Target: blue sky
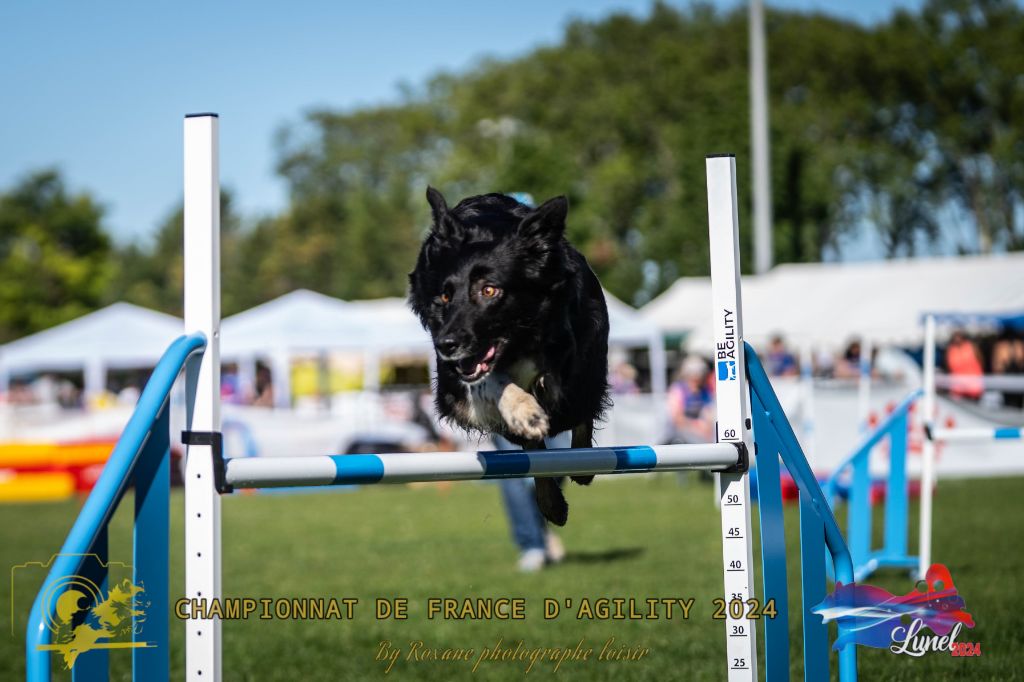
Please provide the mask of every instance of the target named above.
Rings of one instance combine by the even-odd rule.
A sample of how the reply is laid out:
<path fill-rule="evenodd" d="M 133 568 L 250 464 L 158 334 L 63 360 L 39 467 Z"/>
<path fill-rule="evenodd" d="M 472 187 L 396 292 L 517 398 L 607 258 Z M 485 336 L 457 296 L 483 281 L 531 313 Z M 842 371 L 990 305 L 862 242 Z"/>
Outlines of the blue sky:
<path fill-rule="evenodd" d="M 513 3 L 452 1 L 310 2 L 220 1 L 159 3 L 90 1 L 7 2 L 0 5 L 0 88 L 5 100 L 0 112 L 0 189 L 32 170 L 56 165 L 74 190 L 88 190 L 106 206 L 106 224 L 120 240 L 148 237 L 181 199 L 181 117 L 192 110 L 220 112 L 222 184 L 234 190 L 243 213 L 251 215 L 278 210 L 286 201 L 284 184 L 274 175 L 274 133 L 281 125 L 297 121 L 305 110 L 318 107 L 349 108 L 396 99 L 398 83 L 419 84 L 436 71 L 465 69 L 481 56 L 511 57 L 557 39 L 571 17 L 597 18 L 617 9 L 644 15 L 650 0 L 518 0 Z M 922 0 L 781 0 L 770 4 L 798 9 L 826 11 L 866 23 L 885 19 L 896 6 L 917 7 Z M 732 7 L 736 1 L 716 0 L 715 5 Z"/>

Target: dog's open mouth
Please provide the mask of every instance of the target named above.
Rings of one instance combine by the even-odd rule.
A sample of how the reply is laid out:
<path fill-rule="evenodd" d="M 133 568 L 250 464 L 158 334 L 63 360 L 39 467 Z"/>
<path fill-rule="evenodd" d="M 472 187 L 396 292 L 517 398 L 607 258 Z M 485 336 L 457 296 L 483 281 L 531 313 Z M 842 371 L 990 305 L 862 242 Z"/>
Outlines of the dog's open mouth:
<path fill-rule="evenodd" d="M 499 349 L 497 344 L 489 347 L 483 356 L 471 356 L 463 358 L 455 362 L 455 367 L 462 381 L 469 383 L 477 381 L 487 375 L 493 368 L 497 360 Z"/>

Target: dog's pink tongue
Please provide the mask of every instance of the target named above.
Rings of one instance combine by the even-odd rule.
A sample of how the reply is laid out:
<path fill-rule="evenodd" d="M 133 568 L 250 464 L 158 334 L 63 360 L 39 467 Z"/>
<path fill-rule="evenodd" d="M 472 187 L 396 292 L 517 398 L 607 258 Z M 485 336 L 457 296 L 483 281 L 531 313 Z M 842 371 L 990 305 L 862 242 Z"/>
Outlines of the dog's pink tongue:
<path fill-rule="evenodd" d="M 484 358 L 478 364 L 475 369 L 475 374 L 483 373 L 489 369 L 489 362 L 495 355 L 496 349 L 493 345 L 488 351 Z"/>

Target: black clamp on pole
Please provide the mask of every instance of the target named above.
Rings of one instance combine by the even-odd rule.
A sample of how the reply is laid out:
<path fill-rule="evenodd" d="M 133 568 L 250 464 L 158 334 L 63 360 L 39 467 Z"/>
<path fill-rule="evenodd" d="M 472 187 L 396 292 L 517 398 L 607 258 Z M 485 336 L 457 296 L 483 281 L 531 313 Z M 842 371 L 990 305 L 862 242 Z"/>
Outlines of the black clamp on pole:
<path fill-rule="evenodd" d="M 738 456 L 736 464 L 735 464 L 724 470 L 725 473 L 746 473 L 749 469 L 749 452 L 746 445 L 743 441 L 733 442 L 732 443 L 737 449 Z"/>
<path fill-rule="evenodd" d="M 749 470 L 750 462 L 748 449 L 743 441 L 727 441 L 736 447 L 737 451 L 737 462 L 723 471 L 722 473 L 745 473 Z M 718 423 L 716 419 L 714 426 L 714 431 L 716 435 L 716 443 L 720 443 L 718 436 Z M 748 418 L 747 423 L 747 428 L 750 429 L 750 421 Z M 757 446 L 755 441 L 755 453 Z"/>
<path fill-rule="evenodd" d="M 224 494 L 233 492 L 233 487 L 226 480 L 226 464 L 223 454 L 223 438 L 221 432 L 199 431 L 184 430 L 181 435 L 183 444 L 188 445 L 211 446 L 214 480 L 214 486 L 218 493 Z"/>

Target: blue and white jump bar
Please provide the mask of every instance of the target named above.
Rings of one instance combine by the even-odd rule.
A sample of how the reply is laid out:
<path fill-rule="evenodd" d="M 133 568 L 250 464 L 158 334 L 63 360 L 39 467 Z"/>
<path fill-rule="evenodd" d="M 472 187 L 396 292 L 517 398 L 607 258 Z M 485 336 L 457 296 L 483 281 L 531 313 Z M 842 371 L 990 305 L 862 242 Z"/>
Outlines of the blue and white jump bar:
<path fill-rule="evenodd" d="M 932 439 L 936 441 L 949 442 L 973 442 L 999 440 L 1019 440 L 1024 439 L 1024 428 L 1016 427 L 995 427 L 961 428 L 935 428 L 931 430 Z"/>
<path fill-rule="evenodd" d="M 225 482 L 237 488 L 259 488 L 417 482 L 448 480 L 476 480 L 546 476 L 612 474 L 690 470 L 725 471 L 738 466 L 743 458 L 743 449 L 734 443 L 650 446 L 606 447 L 563 450 L 503 450 L 472 452 L 361 454 L 303 457 L 234 458 L 226 460 Z"/>

